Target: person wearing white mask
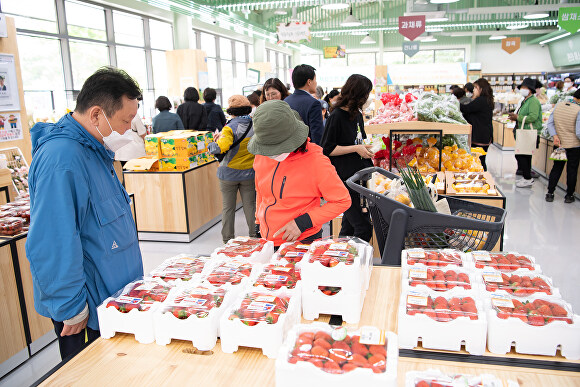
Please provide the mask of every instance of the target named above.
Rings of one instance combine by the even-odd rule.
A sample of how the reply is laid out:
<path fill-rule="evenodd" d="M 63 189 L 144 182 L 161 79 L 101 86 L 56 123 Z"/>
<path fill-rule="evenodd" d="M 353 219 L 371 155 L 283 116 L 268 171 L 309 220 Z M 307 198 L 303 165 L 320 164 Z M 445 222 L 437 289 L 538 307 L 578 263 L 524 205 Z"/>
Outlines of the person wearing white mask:
<path fill-rule="evenodd" d="M 127 132 L 132 141 L 115 152 L 115 160 L 120 162 L 123 167 L 127 161 L 137 158 L 146 156 L 145 149 L 144 138 L 147 134 L 147 131 L 140 117 L 137 113 L 131 122 L 131 131 Z"/>
<path fill-rule="evenodd" d="M 56 123 L 38 123 L 31 130 L 33 158 L 29 174 L 29 185 L 32 219 L 26 243 L 26 254 L 30 264 L 33 284 L 35 309 L 41 315 L 52 319 L 59 342 L 61 357 L 65 358 L 76 353 L 99 337 L 99 326 L 96 309 L 107 297 L 144 274 L 135 223 L 131 214 L 130 198 L 115 174 L 113 166 L 114 153 L 132 141 L 130 136 L 131 122 L 136 115 L 141 91 L 137 83 L 124 71 L 106 67 L 98 70 L 86 80 L 77 98 L 75 111 L 64 116 Z"/>
<path fill-rule="evenodd" d="M 578 89 L 574 86 L 574 84 L 571 78 L 569 77 L 568 77 L 564 79 L 563 92 L 574 92 Z"/>
<path fill-rule="evenodd" d="M 537 131 L 537 138 L 536 149 L 539 144 L 539 136 L 543 128 L 542 117 L 542 110 L 540 102 L 534 95 L 536 91 L 537 81 L 530 78 L 525 78 L 522 83 L 518 88 L 520 93 L 524 98 L 517 112 L 509 114 L 509 119 L 516 122 L 514 130 L 514 137 L 517 129 L 532 129 Z M 516 187 L 521 188 L 528 188 L 532 186 L 534 182 L 531 169 L 532 163 L 532 155 L 516 155 L 518 170 L 516 174 L 522 174 L 524 177 L 516 182 Z"/>
<path fill-rule="evenodd" d="M 463 89 L 464 89 L 466 97 L 470 100 L 474 98 L 474 87 L 473 83 L 469 82 L 465 84 Z M 465 102 L 463 102 L 461 103 L 465 104 Z M 468 101 L 467 103 L 469 103 Z"/>

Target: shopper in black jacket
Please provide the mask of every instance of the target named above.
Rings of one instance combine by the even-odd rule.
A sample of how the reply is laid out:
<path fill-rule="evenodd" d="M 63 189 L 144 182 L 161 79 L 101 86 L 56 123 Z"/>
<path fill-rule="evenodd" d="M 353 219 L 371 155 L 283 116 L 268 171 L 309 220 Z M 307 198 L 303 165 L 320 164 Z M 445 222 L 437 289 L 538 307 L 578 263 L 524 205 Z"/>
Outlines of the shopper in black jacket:
<path fill-rule="evenodd" d="M 204 107 L 198 103 L 199 99 L 199 94 L 196 88 L 192 87 L 188 87 L 184 92 L 184 98 L 185 102 L 178 107 L 176 112 L 182 120 L 185 129 L 200 130 L 206 130 L 207 126 L 207 113 Z"/>
<path fill-rule="evenodd" d="M 207 130 L 212 132 L 216 130 L 220 131 L 224 127 L 226 123 L 226 119 L 223 111 L 220 105 L 214 103 L 217 96 L 215 89 L 211 88 L 206 88 L 203 93 L 203 97 L 205 102 L 203 105 L 207 113 L 208 118 L 207 121 Z"/>
<path fill-rule="evenodd" d="M 493 133 L 492 119 L 494 106 L 494 102 L 493 91 L 488 81 L 483 77 L 474 82 L 473 100 L 468 104 L 463 104 L 459 106 L 465 118 L 472 126 L 471 146 L 481 147 L 487 152 L 488 148 L 492 141 Z M 484 170 L 487 172 L 486 157 L 484 154 L 480 159 Z"/>

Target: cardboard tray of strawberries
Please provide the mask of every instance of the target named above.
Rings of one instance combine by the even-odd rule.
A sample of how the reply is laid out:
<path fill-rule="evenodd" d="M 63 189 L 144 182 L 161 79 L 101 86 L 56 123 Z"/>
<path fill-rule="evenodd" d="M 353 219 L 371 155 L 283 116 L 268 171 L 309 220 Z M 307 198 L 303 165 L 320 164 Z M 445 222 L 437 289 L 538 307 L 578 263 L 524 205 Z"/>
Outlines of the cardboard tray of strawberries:
<path fill-rule="evenodd" d="M 407 249 L 402 251 L 402 255 L 401 264 L 403 269 L 407 269 L 411 266 L 418 264 L 430 267 L 437 267 L 442 269 L 448 266 L 455 266 L 466 269 L 470 269 L 465 254 L 457 250 L 449 249 L 439 249 L 441 250 L 414 248 L 413 249 Z"/>
<path fill-rule="evenodd" d="M 226 245 L 218 248 L 211 254 L 212 258 L 221 259 L 234 259 L 245 260 L 257 263 L 267 263 L 274 253 L 274 247 L 273 242 L 261 238 L 237 237 L 227 242 Z"/>
<path fill-rule="evenodd" d="M 276 361 L 276 387 L 283 387 L 298 386 L 306 387 L 331 386 L 335 387 L 368 386 L 378 386 L 393 387 L 397 385 L 397 371 L 398 353 L 397 336 L 391 332 L 385 332 L 373 327 L 362 327 L 356 330 L 349 330 L 343 326 L 334 328 L 327 324 L 317 322 L 310 324 L 303 324 L 295 326 L 287 336 Z"/>
<path fill-rule="evenodd" d="M 423 371 L 410 371 L 406 373 L 405 380 L 405 387 L 486 387 L 502 387 L 506 386 L 503 381 L 493 375 L 489 374 L 474 375 L 456 374 L 450 375 L 434 369 Z M 518 383 L 511 380 L 507 380 L 507 387 L 519 387 Z"/>
<path fill-rule="evenodd" d="M 504 354 L 510 351 L 514 342 L 516 352 L 524 354 L 555 356 L 559 348 L 563 357 L 573 360 L 580 360 L 580 316 L 573 314 L 571 307 L 568 303 L 554 297 L 533 295 L 524 299 L 512 297 L 501 293 L 493 293 L 486 303 L 488 322 L 488 348 L 491 353 Z"/>
<path fill-rule="evenodd" d="M 553 286 L 552 280 L 548 277 L 525 269 L 521 269 L 513 272 L 503 272 L 491 270 L 478 271 L 476 275 L 476 280 L 480 289 L 482 289 L 483 295 L 488 297 L 493 293 L 502 293 L 517 297 L 527 297 L 533 295 L 542 295 L 553 296 L 559 298 L 561 297 L 559 290 Z"/>
<path fill-rule="evenodd" d="M 462 292 L 477 289 L 476 278 L 471 271 L 458 267 L 449 266 L 443 267 L 428 267 L 422 264 L 417 264 L 402 270 L 402 282 L 403 288 L 409 288 L 421 291 L 452 292 Z"/>
<path fill-rule="evenodd" d="M 529 255 L 525 255 L 514 252 L 499 252 L 477 251 L 473 251 L 467 254 L 467 258 L 470 263 L 471 267 L 488 271 L 491 270 L 498 270 L 504 272 L 511 272 L 524 269 L 541 273 L 541 269 L 539 265 L 535 263 L 535 259 Z"/>
<path fill-rule="evenodd" d="M 286 335 L 291 328 L 300 322 L 301 316 L 301 297 L 299 289 L 291 290 L 284 289 L 276 291 L 272 291 L 261 287 L 252 287 L 235 300 L 233 304 L 228 308 L 220 320 L 220 330 L 221 350 L 226 353 L 235 353 L 241 346 L 246 347 L 261 348 L 264 355 L 270 358 L 276 357 Z"/>
<path fill-rule="evenodd" d="M 127 285 L 113 296 L 106 299 L 97 309 L 101 337 L 107 339 L 112 337 L 118 332 L 134 334 L 137 341 L 144 344 L 151 343 L 155 340 L 155 336 L 153 318 L 154 313 L 167 298 L 172 286 L 157 278 L 146 278 L 132 282 Z"/>
<path fill-rule="evenodd" d="M 399 344 L 401 348 L 410 349 L 417 347 L 419 339 L 421 338 L 423 348 L 459 351 L 464 341 L 466 351 L 475 355 L 484 355 L 485 349 L 487 327 L 486 314 L 480 301 L 473 298 L 471 292 L 449 294 L 432 292 L 421 292 L 409 289 L 402 293 L 398 316 L 398 326 Z"/>
<path fill-rule="evenodd" d="M 159 278 L 169 283 L 179 284 L 183 282 L 188 282 L 195 278 L 200 279 L 203 272 L 209 270 L 213 262 L 210 257 L 185 254 L 181 254 L 174 257 L 169 258 L 159 265 L 158 267 L 151 271 L 150 276 L 155 278 Z"/>
<path fill-rule="evenodd" d="M 155 338 L 158 345 L 167 345 L 174 339 L 191 341 L 194 347 L 203 351 L 210 350 L 215 347 L 219 333 L 219 322 L 226 308 L 231 305 L 242 289 L 228 284 L 216 288 L 207 282 L 192 284 L 188 284 L 181 287 L 172 289 L 168 298 L 162 307 L 158 308 L 154 315 Z"/>

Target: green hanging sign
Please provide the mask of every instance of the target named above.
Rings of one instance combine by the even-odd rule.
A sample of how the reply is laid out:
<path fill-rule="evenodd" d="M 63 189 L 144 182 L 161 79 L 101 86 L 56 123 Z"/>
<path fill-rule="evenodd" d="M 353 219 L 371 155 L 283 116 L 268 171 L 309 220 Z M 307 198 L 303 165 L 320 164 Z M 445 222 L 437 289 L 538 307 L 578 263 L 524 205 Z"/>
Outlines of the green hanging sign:
<path fill-rule="evenodd" d="M 558 24 L 560 27 L 572 34 L 576 33 L 580 28 L 580 7 L 568 7 L 559 9 Z"/>

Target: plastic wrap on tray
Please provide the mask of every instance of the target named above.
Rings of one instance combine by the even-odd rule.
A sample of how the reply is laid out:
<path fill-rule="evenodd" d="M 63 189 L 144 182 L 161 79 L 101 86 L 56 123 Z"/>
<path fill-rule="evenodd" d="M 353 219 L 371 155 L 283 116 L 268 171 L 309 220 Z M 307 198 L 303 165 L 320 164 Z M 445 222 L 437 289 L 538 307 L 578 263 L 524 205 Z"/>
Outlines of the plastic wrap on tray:
<path fill-rule="evenodd" d="M 244 324 L 248 326 L 253 326 L 261 323 L 272 324 L 276 324 L 281 315 L 286 313 L 291 295 L 283 293 L 278 293 L 274 294 L 262 292 L 250 292 L 245 295 L 238 307 L 233 310 L 228 319 L 233 320 L 239 319 Z"/>
<path fill-rule="evenodd" d="M 163 302 L 167 297 L 171 288 L 168 284 L 161 280 L 156 278 L 143 278 L 145 279 L 135 281 L 128 285 L 114 296 L 114 298 L 107 303 L 106 308 L 113 307 L 122 313 L 127 313 L 134 309 L 141 311 L 148 311 L 155 302 Z"/>
<path fill-rule="evenodd" d="M 481 269 L 487 267 L 491 267 L 497 270 L 504 271 L 514 271 L 520 269 L 536 270 L 535 269 L 534 261 L 530 257 L 515 253 L 507 252 L 493 253 L 485 251 L 473 251 L 471 254 L 476 268 Z"/>
<path fill-rule="evenodd" d="M 19 234 L 23 229 L 24 221 L 22 218 L 14 217 L 9 217 L 0 219 L 0 235 L 11 236 Z"/>
<path fill-rule="evenodd" d="M 288 262 L 296 263 L 300 262 L 310 247 L 310 244 L 306 244 L 299 241 L 291 243 L 286 243 L 281 246 L 280 247 L 276 254 L 276 259 L 284 259 Z"/>
<path fill-rule="evenodd" d="M 407 281 L 408 281 L 409 286 L 414 287 L 424 285 L 433 290 L 438 291 L 447 291 L 456 288 L 462 288 L 466 290 L 472 289 L 472 284 L 468 274 L 453 268 L 447 269 L 433 269 L 417 265 L 417 267 L 409 268 Z"/>
<path fill-rule="evenodd" d="M 197 256 L 182 254 L 168 259 L 150 273 L 151 276 L 160 278 L 166 281 L 175 280 L 188 281 L 192 279 L 195 274 L 201 274 L 206 264 L 210 261 L 210 257 L 204 256 Z"/>
<path fill-rule="evenodd" d="M 274 263 L 265 265 L 254 284 L 255 287 L 262 286 L 268 289 L 276 290 L 285 287 L 288 289 L 294 289 L 297 283 L 300 279 L 300 271 L 293 262 L 285 264 L 278 264 Z"/>
<path fill-rule="evenodd" d="M 554 288 L 549 278 L 536 274 L 525 273 L 519 272 L 519 274 L 515 273 L 508 274 L 499 272 L 489 272 L 485 271 L 481 274 L 485 290 L 489 292 L 504 291 L 512 295 L 519 297 L 525 297 L 537 293 L 549 295 L 554 295 Z"/>
<path fill-rule="evenodd" d="M 217 288 L 205 285 L 197 285 L 199 286 L 185 288 L 175 291 L 175 295 L 167 302 L 161 313 L 172 313 L 177 319 L 186 319 L 193 315 L 198 318 L 203 318 L 207 317 L 212 309 L 220 307 L 226 294 L 226 289 L 222 287 Z"/>
<path fill-rule="evenodd" d="M 418 292 L 410 291 L 407 296 L 407 300 L 406 313 L 411 316 L 419 314 L 424 314 L 436 321 L 443 322 L 448 322 L 460 317 L 467 317 L 472 320 L 478 320 L 478 311 L 473 297 L 445 297 L 441 296 L 435 297 Z"/>
<path fill-rule="evenodd" d="M 501 294 L 495 293 L 491 295 L 491 305 L 498 318 L 503 319 L 517 318 L 530 325 L 535 326 L 541 326 L 548 325 L 555 321 L 563 321 L 569 324 L 573 324 L 573 314 L 570 308 L 564 302 L 553 300 L 548 300 L 541 298 L 531 297 L 524 300 L 520 300 Z"/>
<path fill-rule="evenodd" d="M 427 266 L 435 266 L 444 267 L 450 265 L 460 266 L 460 267 L 464 266 L 462 256 L 459 251 L 450 249 L 438 250 L 414 249 L 408 249 L 406 252 L 406 264 L 408 265 L 423 264 Z"/>
<path fill-rule="evenodd" d="M 208 275 L 206 279 L 209 282 L 213 285 L 218 286 L 228 283 L 235 285 L 240 284 L 244 278 L 249 278 L 253 268 L 253 264 L 249 262 L 234 260 L 223 262 L 215 267 Z"/>
<path fill-rule="evenodd" d="M 267 241 L 261 238 L 237 237 L 237 238 L 230 240 L 224 247 L 217 250 L 216 253 L 218 254 L 222 254 L 228 257 L 244 257 L 249 258 L 254 253 L 261 250 L 266 245 Z"/>
<path fill-rule="evenodd" d="M 405 387 L 504 387 L 505 385 L 501 380 L 494 376 L 489 374 L 475 375 L 455 374 L 453 375 L 445 374 L 438 370 L 428 370 L 426 371 L 413 371 L 407 372 L 405 380 Z M 508 381 L 507 386 L 510 387 L 514 387 L 518 386 L 518 382 Z"/>
<path fill-rule="evenodd" d="M 360 254 L 354 238 L 336 238 L 313 242 L 309 251 L 309 262 L 312 263 L 316 261 L 320 262 L 324 266 L 329 267 L 333 267 L 342 262 L 346 265 L 353 265 L 355 258 Z"/>

